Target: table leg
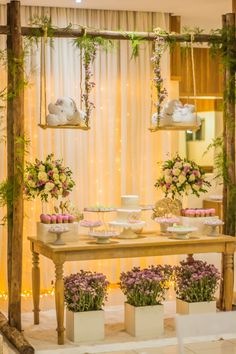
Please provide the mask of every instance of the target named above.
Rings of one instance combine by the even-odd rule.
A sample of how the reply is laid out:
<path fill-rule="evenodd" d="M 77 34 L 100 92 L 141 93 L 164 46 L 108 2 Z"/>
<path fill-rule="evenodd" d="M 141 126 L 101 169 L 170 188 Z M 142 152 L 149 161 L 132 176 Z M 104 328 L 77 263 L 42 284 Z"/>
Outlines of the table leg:
<path fill-rule="evenodd" d="M 64 323 L 64 290 L 63 269 L 63 263 L 55 263 L 55 274 L 56 278 L 55 287 L 55 302 L 56 308 L 57 324 L 58 340 L 58 344 L 60 345 L 64 344 L 64 330 L 65 332 Z"/>
<path fill-rule="evenodd" d="M 40 277 L 39 258 L 39 254 L 33 251 L 32 252 L 32 288 L 33 304 L 34 310 L 33 308 L 34 316 L 34 325 L 39 324 L 39 316 L 40 308 L 39 310 L 40 296 Z"/>
<path fill-rule="evenodd" d="M 224 253 L 223 256 L 223 294 L 223 298 L 221 302 L 223 306 L 222 310 L 229 311 L 233 310 L 232 309 L 233 294 L 234 280 L 234 254 L 232 253 Z"/>

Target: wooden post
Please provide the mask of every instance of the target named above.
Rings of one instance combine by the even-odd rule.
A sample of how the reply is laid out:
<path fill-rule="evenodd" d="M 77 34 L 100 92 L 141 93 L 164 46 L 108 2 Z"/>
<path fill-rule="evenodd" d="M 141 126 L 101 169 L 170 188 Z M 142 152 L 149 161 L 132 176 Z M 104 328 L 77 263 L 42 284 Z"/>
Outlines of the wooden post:
<path fill-rule="evenodd" d="M 224 234 L 235 236 L 236 227 L 236 213 L 235 209 L 236 201 L 235 159 L 235 66 L 232 59 L 235 57 L 235 14 L 230 13 L 223 16 L 223 27 L 225 30 L 226 35 L 225 36 L 226 42 L 224 43 L 226 56 L 226 65 L 224 65 L 224 108 L 223 112 L 224 130 L 224 152 L 226 164 L 226 178 L 224 178 L 223 201 L 223 208 L 225 225 L 224 226 Z"/>
<path fill-rule="evenodd" d="M 9 34 L 7 38 L 8 70 L 8 94 L 7 117 L 7 145 L 8 159 L 7 164 L 8 180 L 12 187 L 11 195 L 8 202 L 8 294 L 9 298 L 8 307 L 8 318 L 10 326 L 16 327 L 19 330 L 21 330 L 21 297 L 22 275 L 22 255 L 23 233 L 23 219 L 24 215 L 23 208 L 23 180 L 24 158 L 22 151 L 23 147 L 22 143 L 24 135 L 24 95 L 23 88 L 24 84 L 23 55 L 20 16 L 20 1 L 11 1 L 7 6 L 7 24 L 9 28 Z"/>
<path fill-rule="evenodd" d="M 171 80 L 181 80 L 181 54 L 180 43 L 176 44 L 173 50 L 170 54 L 171 64 Z M 171 32 L 180 33 L 181 31 L 181 17 L 179 16 L 172 16 L 171 14 L 170 19 L 170 30 Z"/>

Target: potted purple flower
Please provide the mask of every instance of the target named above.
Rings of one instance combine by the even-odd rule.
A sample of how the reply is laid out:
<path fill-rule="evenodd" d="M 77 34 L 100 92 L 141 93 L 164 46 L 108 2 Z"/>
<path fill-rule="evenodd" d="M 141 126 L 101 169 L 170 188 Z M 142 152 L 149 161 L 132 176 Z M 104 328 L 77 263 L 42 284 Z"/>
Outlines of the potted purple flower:
<path fill-rule="evenodd" d="M 211 312 L 216 312 L 216 308 L 215 293 L 218 287 L 220 279 L 220 274 L 215 266 L 206 262 L 199 260 L 195 260 L 191 261 L 184 261 L 180 262 L 180 266 L 176 266 L 174 270 L 175 288 L 177 297 L 176 300 L 176 312 L 182 314 L 187 314 Z"/>
<path fill-rule="evenodd" d="M 163 319 L 163 307 L 162 303 L 165 298 L 167 289 L 169 288 L 169 281 L 172 274 L 172 267 L 167 265 L 163 266 L 160 265 L 142 269 L 135 267 L 130 271 L 121 273 L 120 280 L 120 285 L 121 289 L 126 296 L 127 300 L 125 303 L 125 328 L 128 333 L 134 336 L 156 337 L 164 332 Z"/>
<path fill-rule="evenodd" d="M 68 339 L 75 342 L 90 340 L 100 340 L 104 338 L 104 312 L 102 308 L 107 297 L 107 292 L 109 283 L 106 278 L 106 276 L 101 273 L 86 271 L 81 270 L 79 273 L 70 275 L 64 278 L 64 297 L 67 310 L 66 313 L 66 334 Z"/>

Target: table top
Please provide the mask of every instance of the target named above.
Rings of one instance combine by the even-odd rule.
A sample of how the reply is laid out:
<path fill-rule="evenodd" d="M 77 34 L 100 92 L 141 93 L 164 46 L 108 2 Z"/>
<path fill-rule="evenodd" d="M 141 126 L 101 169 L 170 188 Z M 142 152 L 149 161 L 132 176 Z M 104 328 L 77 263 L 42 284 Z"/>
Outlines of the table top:
<path fill-rule="evenodd" d="M 192 237 L 188 239 L 176 239 L 172 237 L 156 235 L 143 234 L 136 239 L 112 239 L 110 243 L 99 244 L 95 242 L 92 238 L 86 235 L 79 235 L 78 241 L 74 242 L 68 242 L 67 244 L 58 246 L 49 243 L 45 243 L 41 241 L 36 239 L 36 237 L 28 237 L 31 243 L 43 246 L 45 248 L 50 249 L 50 251 L 57 253 L 69 251 L 75 251 L 107 249 L 117 249 L 124 248 L 124 249 L 136 247 L 149 247 L 168 246 L 170 247 L 178 245 L 197 245 L 199 244 L 204 245 L 209 245 L 227 243 L 236 243 L 236 238 L 229 236 L 222 235 L 213 237 L 206 236 Z"/>

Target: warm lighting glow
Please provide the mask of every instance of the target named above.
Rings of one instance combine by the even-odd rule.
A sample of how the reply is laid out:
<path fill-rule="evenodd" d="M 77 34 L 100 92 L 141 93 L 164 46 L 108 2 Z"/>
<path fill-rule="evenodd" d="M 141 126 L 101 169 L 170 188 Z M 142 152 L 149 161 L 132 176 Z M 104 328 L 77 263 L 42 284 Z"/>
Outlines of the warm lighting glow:
<path fill-rule="evenodd" d="M 81 0 L 75 0 L 77 4 L 78 3 L 81 3 L 83 1 Z"/>

